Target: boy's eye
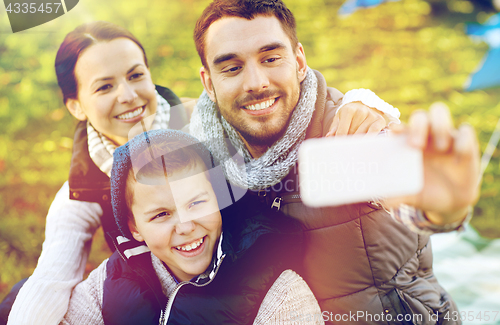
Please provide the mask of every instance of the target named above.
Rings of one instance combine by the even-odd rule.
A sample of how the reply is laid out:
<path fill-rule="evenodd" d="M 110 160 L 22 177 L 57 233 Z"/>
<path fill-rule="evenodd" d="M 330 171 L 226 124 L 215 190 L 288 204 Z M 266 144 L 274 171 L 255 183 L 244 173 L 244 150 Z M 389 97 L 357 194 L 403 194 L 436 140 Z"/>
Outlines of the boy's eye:
<path fill-rule="evenodd" d="M 162 212 L 156 215 L 152 218 L 151 217 L 151 221 L 159 218 L 171 216 L 170 215 L 168 212 Z"/>
<path fill-rule="evenodd" d="M 108 84 L 104 85 L 97 89 L 96 92 L 105 91 L 111 88 L 112 86 L 111 84 Z"/>
<path fill-rule="evenodd" d="M 189 207 L 190 208 L 201 204 L 207 202 L 206 200 L 197 200 L 199 201 L 195 201 L 190 204 Z"/>

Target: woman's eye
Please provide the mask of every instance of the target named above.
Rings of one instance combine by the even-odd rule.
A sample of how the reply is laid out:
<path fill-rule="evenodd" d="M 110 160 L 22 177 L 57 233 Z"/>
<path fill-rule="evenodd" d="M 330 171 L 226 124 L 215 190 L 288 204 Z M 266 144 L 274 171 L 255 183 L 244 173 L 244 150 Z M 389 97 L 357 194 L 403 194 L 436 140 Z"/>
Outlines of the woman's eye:
<path fill-rule="evenodd" d="M 145 74 L 143 73 L 136 73 L 130 76 L 130 80 L 139 78 L 143 76 Z"/>
<path fill-rule="evenodd" d="M 102 86 L 95 91 L 97 92 L 109 90 L 112 87 L 111 84 L 107 84 L 103 86 Z"/>

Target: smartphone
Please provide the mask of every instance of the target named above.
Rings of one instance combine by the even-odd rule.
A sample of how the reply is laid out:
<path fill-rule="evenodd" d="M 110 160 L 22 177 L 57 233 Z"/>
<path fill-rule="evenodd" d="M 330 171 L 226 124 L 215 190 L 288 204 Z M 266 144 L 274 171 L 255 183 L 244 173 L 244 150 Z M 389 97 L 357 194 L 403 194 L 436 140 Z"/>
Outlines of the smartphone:
<path fill-rule="evenodd" d="M 308 139 L 304 141 L 299 150 L 299 182 L 301 196 L 303 203 L 312 207 L 318 207 L 331 206 L 378 200 L 384 198 L 415 194 L 421 191 L 423 184 L 423 172 L 422 151 L 407 145 L 406 135 L 352 135 L 348 136 Z"/>

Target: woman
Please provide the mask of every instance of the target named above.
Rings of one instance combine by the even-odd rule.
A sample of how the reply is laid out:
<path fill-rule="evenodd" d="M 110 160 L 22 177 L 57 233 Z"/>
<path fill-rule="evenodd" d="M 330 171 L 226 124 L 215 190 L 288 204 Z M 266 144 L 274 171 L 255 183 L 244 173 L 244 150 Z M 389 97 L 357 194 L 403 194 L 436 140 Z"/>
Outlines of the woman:
<path fill-rule="evenodd" d="M 93 234 L 102 223 L 105 233 L 112 234 L 116 229 L 111 207 L 109 178 L 114 148 L 127 142 L 132 126 L 139 124 L 146 128 L 181 128 L 187 123 L 187 116 L 177 96 L 167 88 L 153 85 L 144 48 L 138 40 L 126 29 L 107 22 L 98 21 L 80 26 L 66 36 L 57 53 L 55 65 L 58 83 L 62 91 L 64 102 L 71 114 L 81 121 L 76 128 L 69 179 L 58 192 L 49 210 L 46 225 L 46 235 L 39 261 L 33 274 L 20 290 L 9 316 L 9 324 L 57 324 L 63 317 L 67 308 L 72 288 L 82 280 Z M 106 238 L 110 247 L 112 242 Z"/>

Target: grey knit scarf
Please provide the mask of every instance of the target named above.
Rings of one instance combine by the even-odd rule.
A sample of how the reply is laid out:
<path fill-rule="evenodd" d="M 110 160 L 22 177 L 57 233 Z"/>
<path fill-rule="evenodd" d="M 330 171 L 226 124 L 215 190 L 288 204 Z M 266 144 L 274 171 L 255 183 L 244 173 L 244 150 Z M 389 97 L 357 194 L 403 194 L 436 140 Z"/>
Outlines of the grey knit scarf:
<path fill-rule="evenodd" d="M 305 138 L 307 128 L 312 118 L 316 103 L 318 82 L 314 72 L 308 67 L 306 77 L 301 84 L 301 92 L 299 101 L 293 112 L 288 126 L 284 135 L 276 142 L 259 159 L 253 159 L 237 132 L 218 112 L 216 104 L 210 100 L 206 92 L 202 93 L 192 114 L 190 126 L 190 133 L 205 143 L 217 162 L 222 166 L 226 177 L 230 182 L 240 187 L 258 190 L 277 184 L 287 175 L 298 159 L 298 150 L 300 145 Z M 244 159 L 244 163 L 237 161 L 230 153 L 225 138 L 229 138 L 233 146 Z"/>

